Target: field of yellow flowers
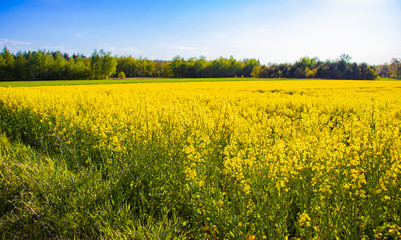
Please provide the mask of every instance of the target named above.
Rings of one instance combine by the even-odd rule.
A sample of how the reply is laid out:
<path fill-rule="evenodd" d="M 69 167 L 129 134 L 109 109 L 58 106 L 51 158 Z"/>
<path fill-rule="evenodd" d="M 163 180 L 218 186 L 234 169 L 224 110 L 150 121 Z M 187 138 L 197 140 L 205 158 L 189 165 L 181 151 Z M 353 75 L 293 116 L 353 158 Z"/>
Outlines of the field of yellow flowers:
<path fill-rule="evenodd" d="M 0 128 L 10 139 L 20 141 L 44 155 L 49 156 L 46 167 L 29 169 L 37 163 L 10 162 L 12 158 L 2 157 L 0 169 L 2 175 L 3 201 L 13 202 L 13 207 L 2 203 L 5 218 L 27 206 L 38 209 L 35 221 L 45 236 L 135 239 L 146 238 L 219 239 L 254 239 L 313 238 L 326 239 L 401 238 L 401 81 L 260 81 L 246 82 L 173 83 L 15 88 L 0 88 Z M 22 183 L 24 174 L 35 174 L 38 183 Z M 21 194 L 22 190 L 33 194 Z"/>

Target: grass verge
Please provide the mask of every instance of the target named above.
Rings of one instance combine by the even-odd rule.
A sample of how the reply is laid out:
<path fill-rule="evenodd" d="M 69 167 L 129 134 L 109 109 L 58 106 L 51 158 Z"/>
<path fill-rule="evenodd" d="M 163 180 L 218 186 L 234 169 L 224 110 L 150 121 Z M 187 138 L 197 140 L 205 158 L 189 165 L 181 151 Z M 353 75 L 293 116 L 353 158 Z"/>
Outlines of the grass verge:
<path fill-rule="evenodd" d="M 214 82 L 237 81 L 293 81 L 316 80 L 323 80 L 321 79 L 277 79 L 255 78 L 130 78 L 128 79 L 119 79 L 97 80 L 64 80 L 42 81 L 0 81 L 0 87 L 25 87 L 48 86 L 52 86 L 75 85 L 86 85 L 109 84 L 119 84 L 142 83 L 161 83 L 184 82 Z M 391 79 L 380 79 L 383 81 Z"/>
<path fill-rule="evenodd" d="M 113 181 L 102 181 L 96 171 L 92 169 L 85 169 L 85 171 L 73 172 L 68 170 L 63 159 L 48 157 L 20 143 L 11 143 L 4 134 L 0 134 L 0 239 L 181 239 L 185 237 L 179 229 L 180 221 L 166 211 L 159 220 L 143 215 L 133 219 L 120 219 L 118 212 L 129 211 L 129 205 L 117 211 L 111 209 L 117 207 L 111 195 L 113 190 Z M 129 221 L 122 230 L 117 224 L 122 221 Z"/>

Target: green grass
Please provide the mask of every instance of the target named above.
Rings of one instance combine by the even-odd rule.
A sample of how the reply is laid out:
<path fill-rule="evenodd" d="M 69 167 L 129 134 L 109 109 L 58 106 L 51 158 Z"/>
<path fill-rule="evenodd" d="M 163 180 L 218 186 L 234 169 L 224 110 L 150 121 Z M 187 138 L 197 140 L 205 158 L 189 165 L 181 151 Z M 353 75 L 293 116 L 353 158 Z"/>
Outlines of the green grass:
<path fill-rule="evenodd" d="M 0 81 L 0 87 L 25 87 L 48 86 L 75 85 L 85 85 L 108 84 L 118 84 L 141 83 L 158 83 L 181 82 L 212 82 L 235 81 L 292 81 L 315 80 L 324 80 L 322 79 L 303 79 L 271 78 L 273 79 L 267 78 L 130 78 L 126 79 L 118 79 L 96 80 L 62 80 L 40 81 Z M 381 78 L 380 81 L 400 81 L 399 79 L 387 78 Z"/>
<path fill-rule="evenodd" d="M 25 87 L 48 86 L 75 85 L 85 85 L 108 84 L 119 84 L 142 83 L 160 83 L 183 82 L 213 82 L 236 81 L 292 81 L 315 80 L 323 80 L 321 79 L 290 79 L 282 78 L 278 79 L 256 78 L 131 78 L 127 79 L 119 79 L 97 80 L 63 80 L 41 81 L 14 81 L 8 82 L 0 81 L 0 87 Z"/>
<path fill-rule="evenodd" d="M 129 207 L 114 209 L 114 200 L 119 203 L 120 199 L 113 199 L 113 187 L 116 183 L 112 180 L 102 181 L 101 177 L 94 168 L 78 172 L 68 170 L 64 158 L 59 156 L 55 157 L 50 157 L 40 153 L 30 147 L 18 142 L 12 142 L 0 131 L 0 239 L 123 239 L 128 236 L 132 239 L 184 239 L 184 233 L 178 229 L 183 225 L 177 217 L 166 211 L 159 220 L 146 215 L 138 216 L 132 219 L 120 219 L 121 214 L 130 211 Z M 122 220 L 126 228 L 119 227 Z"/>
<path fill-rule="evenodd" d="M 377 79 L 380 81 L 401 81 L 401 79 L 391 78 L 385 77 L 387 78 L 383 78 Z"/>
<path fill-rule="evenodd" d="M 242 78 L 241 78 L 131 78 L 127 79 L 119 79 L 97 80 L 64 80 L 42 81 L 22 81 L 0 82 L 0 87 L 24 87 L 47 86 L 72 85 L 84 85 L 107 84 L 118 84 L 141 83 L 156 83 L 179 82 L 207 82 L 230 81 L 266 81 L 267 79 Z M 268 80 L 273 80 L 272 78 Z"/>

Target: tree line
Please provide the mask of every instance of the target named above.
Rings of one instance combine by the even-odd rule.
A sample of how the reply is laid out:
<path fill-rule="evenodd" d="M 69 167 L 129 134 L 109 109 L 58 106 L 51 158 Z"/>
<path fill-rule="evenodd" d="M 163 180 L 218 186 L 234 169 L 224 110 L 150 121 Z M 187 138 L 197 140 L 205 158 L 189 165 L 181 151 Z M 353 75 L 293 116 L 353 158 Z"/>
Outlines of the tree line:
<path fill-rule="evenodd" d="M 378 66 L 378 75 L 381 77 L 385 77 L 401 79 L 401 59 L 395 58 L 393 58 L 390 63 L 391 64 L 386 63 Z"/>
<path fill-rule="evenodd" d="M 37 51 L 19 52 L 17 54 L 13 54 L 5 47 L 0 55 L 0 79 L 8 81 L 17 80 L 58 80 L 81 79 L 103 79 L 112 75 L 116 70 L 117 59 L 111 55 L 111 53 L 100 50 L 99 52 L 95 50 L 89 58 L 82 54 L 74 54 L 71 56 L 66 53 L 63 54 L 59 51 L 50 51 L 46 52 L 41 50 Z"/>
<path fill-rule="evenodd" d="M 365 63 L 361 63 L 359 64 L 350 62 L 351 57 L 344 54 L 337 60 L 331 61 L 333 60 L 322 61 L 316 58 L 312 58 L 304 57 L 292 64 L 283 63 L 279 64 L 261 65 L 254 68 L 252 72 L 252 77 L 263 78 L 308 78 L 331 79 L 343 79 L 366 80 L 372 80 L 377 79 L 378 73 L 376 68 Z"/>
<path fill-rule="evenodd" d="M 351 63 L 349 55 L 343 55 L 337 60 L 322 61 L 317 58 L 304 57 L 293 63 L 286 63 L 262 65 L 257 59 L 248 59 L 238 60 L 233 57 L 225 58 L 221 57 L 214 60 L 208 60 L 204 57 L 185 59 L 179 56 L 175 57 L 171 61 L 149 60 L 145 58 L 135 58 L 131 56 L 112 56 L 110 52 L 102 50 L 95 50 L 89 58 L 82 54 L 69 54 L 58 51 L 46 51 L 42 50 L 18 52 L 14 55 L 5 46 L 0 55 L 0 80 L 12 81 L 17 80 L 55 80 L 90 79 L 103 79 L 111 77 L 145 77 L 174 78 L 208 78 L 231 77 L 278 78 L 310 78 L 333 79 L 375 79 L 379 76 L 400 78 L 401 72 L 401 65 L 398 59 L 393 60 L 390 64 L 372 66 L 365 63 Z"/>

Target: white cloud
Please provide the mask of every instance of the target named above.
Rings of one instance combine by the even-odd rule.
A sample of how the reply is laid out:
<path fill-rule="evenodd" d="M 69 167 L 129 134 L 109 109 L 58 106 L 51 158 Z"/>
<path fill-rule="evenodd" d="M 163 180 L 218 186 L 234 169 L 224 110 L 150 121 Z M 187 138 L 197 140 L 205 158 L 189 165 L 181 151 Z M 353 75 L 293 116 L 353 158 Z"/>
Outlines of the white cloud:
<path fill-rule="evenodd" d="M 6 46 L 10 52 L 16 52 L 21 50 L 23 51 L 28 50 L 32 50 L 30 46 L 33 44 L 29 42 L 28 42 L 13 40 L 12 39 L 0 38 L 0 45 L 1 47 Z"/>
<path fill-rule="evenodd" d="M 339 4 L 344 5 L 342 4 L 351 5 L 358 5 L 375 4 L 385 4 L 391 2 L 391 0 L 331 0 L 329 1 L 335 4 Z"/>
<path fill-rule="evenodd" d="M 177 47 L 172 47 L 171 49 L 177 50 L 192 51 L 197 50 L 199 49 L 195 47 L 179 46 L 175 46 Z"/>
<path fill-rule="evenodd" d="M 74 50 L 68 49 L 62 46 L 44 46 L 40 49 L 44 49 L 46 51 L 60 51 L 61 53 L 65 53 L 72 54 L 77 53 Z"/>
<path fill-rule="evenodd" d="M 2 38 L 0 38 L 0 45 L 6 45 L 15 46 L 22 45 L 26 46 L 28 45 L 32 45 L 32 43 L 28 42 L 18 41 L 10 39 Z"/>
<path fill-rule="evenodd" d="M 107 43 L 101 43 L 100 45 L 99 43 L 99 48 L 105 50 L 105 51 L 109 51 L 114 55 L 124 56 L 133 55 L 144 52 L 131 46 L 122 48 L 111 45 Z"/>
<path fill-rule="evenodd" d="M 60 46 L 43 46 L 43 49 L 53 51 L 66 51 L 64 47 Z"/>
<path fill-rule="evenodd" d="M 371 64 L 381 64 L 393 57 L 400 56 L 401 52 L 400 31 L 396 31 L 397 25 L 400 21 L 396 19 L 398 15 L 392 9 L 391 0 L 338 0 L 316 1 L 291 15 L 281 18 L 272 18 L 268 16 L 258 16 L 258 22 L 254 19 L 238 24 L 229 26 L 223 31 L 217 30 L 199 42 L 210 42 L 210 48 L 218 55 L 210 56 L 214 58 L 221 56 L 227 57 L 231 55 L 237 58 L 255 57 L 260 59 L 262 63 L 275 62 L 293 62 L 303 56 L 318 57 L 322 60 L 338 58 L 343 53 L 349 54 L 353 61 L 360 62 L 365 61 Z"/>
<path fill-rule="evenodd" d="M 196 47 L 185 45 L 180 45 L 182 46 L 178 46 L 170 47 L 169 56 L 166 55 L 165 58 L 170 58 L 174 57 L 178 55 L 184 58 L 190 58 L 203 56 L 208 57 L 212 55 L 212 50 L 208 47 Z M 200 42 L 196 44 L 199 45 L 203 45 L 206 43 L 204 42 Z M 210 46 L 214 47 L 211 45 L 210 45 Z"/>

